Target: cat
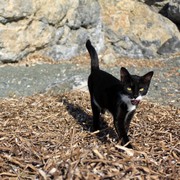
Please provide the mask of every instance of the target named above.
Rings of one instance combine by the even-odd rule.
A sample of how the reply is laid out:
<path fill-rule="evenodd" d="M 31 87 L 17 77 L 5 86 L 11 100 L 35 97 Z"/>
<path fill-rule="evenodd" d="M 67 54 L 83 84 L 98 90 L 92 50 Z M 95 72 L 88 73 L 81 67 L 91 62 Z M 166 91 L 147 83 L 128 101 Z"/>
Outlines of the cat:
<path fill-rule="evenodd" d="M 112 115 L 115 129 L 118 135 L 118 139 L 121 140 L 122 145 L 127 145 L 128 148 L 133 148 L 129 141 L 128 132 L 131 121 L 138 105 L 141 100 L 142 100 L 143 96 L 147 94 L 150 83 L 154 72 L 152 70 L 143 76 L 131 75 L 126 68 L 122 67 L 120 70 L 120 74 L 121 80 L 118 79 L 112 75 L 104 71 L 99 69 L 99 61 L 97 53 L 95 49 L 91 44 L 91 40 L 87 40 L 86 47 L 90 55 L 91 61 L 91 72 L 88 78 L 88 87 L 90 95 L 91 105 L 93 116 L 93 130 L 100 130 L 100 114 L 105 112 L 107 109 Z"/>

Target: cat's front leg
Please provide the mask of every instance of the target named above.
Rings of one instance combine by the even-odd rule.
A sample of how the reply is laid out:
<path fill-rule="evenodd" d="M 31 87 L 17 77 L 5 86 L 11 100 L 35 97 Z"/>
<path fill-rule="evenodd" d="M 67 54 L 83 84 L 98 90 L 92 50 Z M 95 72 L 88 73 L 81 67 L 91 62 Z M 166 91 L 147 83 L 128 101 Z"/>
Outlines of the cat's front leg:
<path fill-rule="evenodd" d="M 115 112 L 117 113 L 113 115 L 114 121 L 114 125 L 117 133 L 119 137 L 119 141 L 120 139 L 123 146 L 124 145 L 128 143 L 129 142 L 129 138 L 128 137 L 126 128 L 125 123 L 126 118 L 127 114 L 127 111 L 125 111 L 120 108 L 119 108 L 117 112 Z M 129 148 L 132 148 L 132 145 L 130 143 L 126 146 Z"/>
<path fill-rule="evenodd" d="M 127 134 L 129 130 L 130 123 L 135 113 L 135 110 L 131 111 L 127 113 L 124 121 L 124 124 L 125 128 Z"/>

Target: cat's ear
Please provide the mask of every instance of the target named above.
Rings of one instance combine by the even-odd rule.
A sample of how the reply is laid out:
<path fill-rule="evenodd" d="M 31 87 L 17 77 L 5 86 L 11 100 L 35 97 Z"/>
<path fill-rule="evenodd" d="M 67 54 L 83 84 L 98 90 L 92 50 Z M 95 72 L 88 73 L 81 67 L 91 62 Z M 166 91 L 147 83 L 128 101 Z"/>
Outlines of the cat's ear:
<path fill-rule="evenodd" d="M 152 77 L 154 73 L 155 72 L 151 71 L 149 72 L 143 76 L 143 81 L 146 83 L 150 82 Z"/>
<path fill-rule="evenodd" d="M 124 82 L 129 76 L 130 75 L 127 69 L 123 67 L 120 69 L 120 73 L 121 81 Z"/>

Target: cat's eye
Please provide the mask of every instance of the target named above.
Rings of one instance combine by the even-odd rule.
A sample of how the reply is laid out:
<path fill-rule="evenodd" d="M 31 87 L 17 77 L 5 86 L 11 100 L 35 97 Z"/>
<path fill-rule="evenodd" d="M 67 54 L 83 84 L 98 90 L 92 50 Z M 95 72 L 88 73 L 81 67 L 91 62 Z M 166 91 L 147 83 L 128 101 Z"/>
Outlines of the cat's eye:
<path fill-rule="evenodd" d="M 139 90 L 140 92 L 144 91 L 144 88 L 140 88 Z"/>
<path fill-rule="evenodd" d="M 129 87 L 127 87 L 128 92 L 129 91 L 131 91 L 133 90 Z"/>

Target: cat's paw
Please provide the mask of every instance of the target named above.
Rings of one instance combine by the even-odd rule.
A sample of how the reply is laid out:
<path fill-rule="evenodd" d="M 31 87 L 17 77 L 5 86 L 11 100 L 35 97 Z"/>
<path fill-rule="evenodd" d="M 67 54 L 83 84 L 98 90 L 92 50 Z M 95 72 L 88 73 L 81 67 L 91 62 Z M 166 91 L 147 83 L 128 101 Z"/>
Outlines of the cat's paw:
<path fill-rule="evenodd" d="M 91 129 L 93 132 L 96 131 L 100 130 L 100 126 L 96 124 L 97 125 L 93 125 Z"/>
<path fill-rule="evenodd" d="M 133 147 L 129 141 L 129 139 L 126 135 L 126 137 L 122 139 L 121 144 L 122 145 L 128 148 L 133 149 Z"/>
<path fill-rule="evenodd" d="M 133 149 L 133 147 L 129 142 L 127 145 L 124 146 L 131 149 Z"/>

